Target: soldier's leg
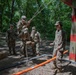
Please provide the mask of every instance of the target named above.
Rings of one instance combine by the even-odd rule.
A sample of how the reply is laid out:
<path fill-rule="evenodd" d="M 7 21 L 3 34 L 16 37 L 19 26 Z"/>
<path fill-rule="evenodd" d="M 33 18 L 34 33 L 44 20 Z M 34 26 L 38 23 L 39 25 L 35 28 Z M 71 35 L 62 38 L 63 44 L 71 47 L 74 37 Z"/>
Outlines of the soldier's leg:
<path fill-rule="evenodd" d="M 57 64 L 55 59 L 53 62 L 53 66 L 52 69 L 56 69 L 57 68 Z M 53 56 L 54 58 L 57 54 L 57 50 L 54 50 L 53 52 Z"/>
<path fill-rule="evenodd" d="M 15 46 L 15 42 L 13 42 L 12 47 L 13 54 L 16 55 Z"/>
<path fill-rule="evenodd" d="M 20 43 L 20 48 L 21 48 L 20 52 L 20 56 L 23 54 L 23 50 L 24 46 L 22 40 Z"/>
<path fill-rule="evenodd" d="M 32 47 L 33 55 L 36 55 L 36 44 L 35 43 L 31 43 L 33 44 Z"/>
<path fill-rule="evenodd" d="M 11 46 L 11 42 L 9 40 L 8 43 L 9 52 L 10 56 L 12 53 Z"/>
<path fill-rule="evenodd" d="M 25 58 L 26 56 L 26 42 L 24 40 L 23 45 L 23 51 Z"/>
<path fill-rule="evenodd" d="M 26 56 L 25 45 L 23 49 L 24 54 L 25 58 Z"/>
<path fill-rule="evenodd" d="M 16 54 L 15 47 L 16 46 L 12 47 L 13 53 L 15 56 Z"/>
<path fill-rule="evenodd" d="M 14 47 L 12 48 L 13 50 L 13 54 L 16 55 L 16 52 Z"/>
<path fill-rule="evenodd" d="M 21 43 L 21 47 L 20 45 L 21 49 L 21 54 L 23 54 L 26 58 L 26 54 L 25 47 L 26 45 L 24 41 L 22 39 Z"/>
<path fill-rule="evenodd" d="M 37 43 L 36 46 L 36 54 L 39 55 L 39 43 Z"/>
<path fill-rule="evenodd" d="M 57 66 L 57 67 L 59 70 L 60 72 L 62 69 L 62 63 L 63 51 L 58 51 L 56 60 Z"/>

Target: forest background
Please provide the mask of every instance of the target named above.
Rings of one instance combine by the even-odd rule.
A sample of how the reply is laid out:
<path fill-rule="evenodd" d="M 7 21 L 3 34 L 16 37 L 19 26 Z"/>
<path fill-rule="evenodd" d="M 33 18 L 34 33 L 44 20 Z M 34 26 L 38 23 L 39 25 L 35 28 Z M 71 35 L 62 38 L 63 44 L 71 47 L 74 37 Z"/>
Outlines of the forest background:
<path fill-rule="evenodd" d="M 54 38 L 55 30 L 56 30 L 54 25 L 57 20 L 58 20 L 62 21 L 63 27 L 66 32 L 67 36 L 67 40 L 68 42 L 70 38 L 71 24 L 71 9 L 70 7 L 66 5 L 62 2 L 59 0 L 0 0 L 0 32 L 6 32 L 9 27 L 10 24 L 13 24 L 15 27 L 16 28 L 17 23 L 21 17 L 22 15 L 26 15 L 27 17 L 27 21 L 28 19 L 29 21 L 38 9 L 42 10 L 40 9 L 44 8 L 32 21 L 30 26 L 30 30 L 31 32 L 31 27 L 34 26 L 36 26 L 36 28 L 41 34 L 42 39 L 44 39 L 53 40 Z M 48 5 L 46 4 L 51 3 Z"/>

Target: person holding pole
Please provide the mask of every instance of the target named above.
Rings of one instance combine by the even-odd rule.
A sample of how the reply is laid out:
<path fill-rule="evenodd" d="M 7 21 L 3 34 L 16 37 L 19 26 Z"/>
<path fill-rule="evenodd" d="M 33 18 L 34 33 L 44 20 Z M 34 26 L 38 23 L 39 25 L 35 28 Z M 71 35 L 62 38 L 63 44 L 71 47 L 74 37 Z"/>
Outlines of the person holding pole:
<path fill-rule="evenodd" d="M 61 67 L 62 63 L 61 65 L 61 60 L 63 56 L 63 52 L 65 49 L 65 40 L 66 42 L 65 32 L 62 27 L 62 23 L 59 21 L 58 20 L 55 24 L 56 30 L 55 35 L 55 39 L 52 44 L 51 42 L 50 44 L 51 46 L 54 45 L 53 56 L 53 57 L 57 56 L 56 60 L 53 61 L 54 67 L 53 65 L 53 69 L 57 69 L 59 71 L 63 70 L 62 69 L 62 65 Z"/>

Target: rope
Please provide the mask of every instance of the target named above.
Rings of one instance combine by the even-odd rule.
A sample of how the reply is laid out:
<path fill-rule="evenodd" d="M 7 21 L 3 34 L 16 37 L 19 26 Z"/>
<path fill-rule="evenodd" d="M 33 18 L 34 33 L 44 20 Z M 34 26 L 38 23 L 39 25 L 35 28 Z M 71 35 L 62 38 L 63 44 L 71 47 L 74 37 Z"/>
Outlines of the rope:
<path fill-rule="evenodd" d="M 43 2 L 39 8 L 32 17 L 33 17 L 38 13 L 40 9 L 44 4 Z"/>
<path fill-rule="evenodd" d="M 34 15 L 30 20 L 33 20 L 45 7 L 43 7 L 41 10 L 40 9 L 43 4 L 40 6 L 36 13 Z M 49 3 L 47 3 L 47 7 L 51 3 L 51 1 Z M 39 10 L 40 10 L 40 11 Z"/>

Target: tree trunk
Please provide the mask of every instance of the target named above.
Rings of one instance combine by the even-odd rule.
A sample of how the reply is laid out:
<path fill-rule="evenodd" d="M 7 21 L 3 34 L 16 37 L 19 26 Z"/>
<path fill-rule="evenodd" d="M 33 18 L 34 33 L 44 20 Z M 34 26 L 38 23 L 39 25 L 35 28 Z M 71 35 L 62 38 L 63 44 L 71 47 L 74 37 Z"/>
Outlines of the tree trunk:
<path fill-rule="evenodd" d="M 0 32 L 2 28 L 2 19 L 4 7 L 3 1 L 1 0 L 0 3 L 1 3 L 0 6 Z"/>
<path fill-rule="evenodd" d="M 0 10 L 0 31 L 2 27 L 2 12 Z"/>
<path fill-rule="evenodd" d="M 14 4 L 15 0 L 12 0 L 11 12 L 11 16 L 10 23 L 13 23 L 13 19 L 14 13 Z"/>

